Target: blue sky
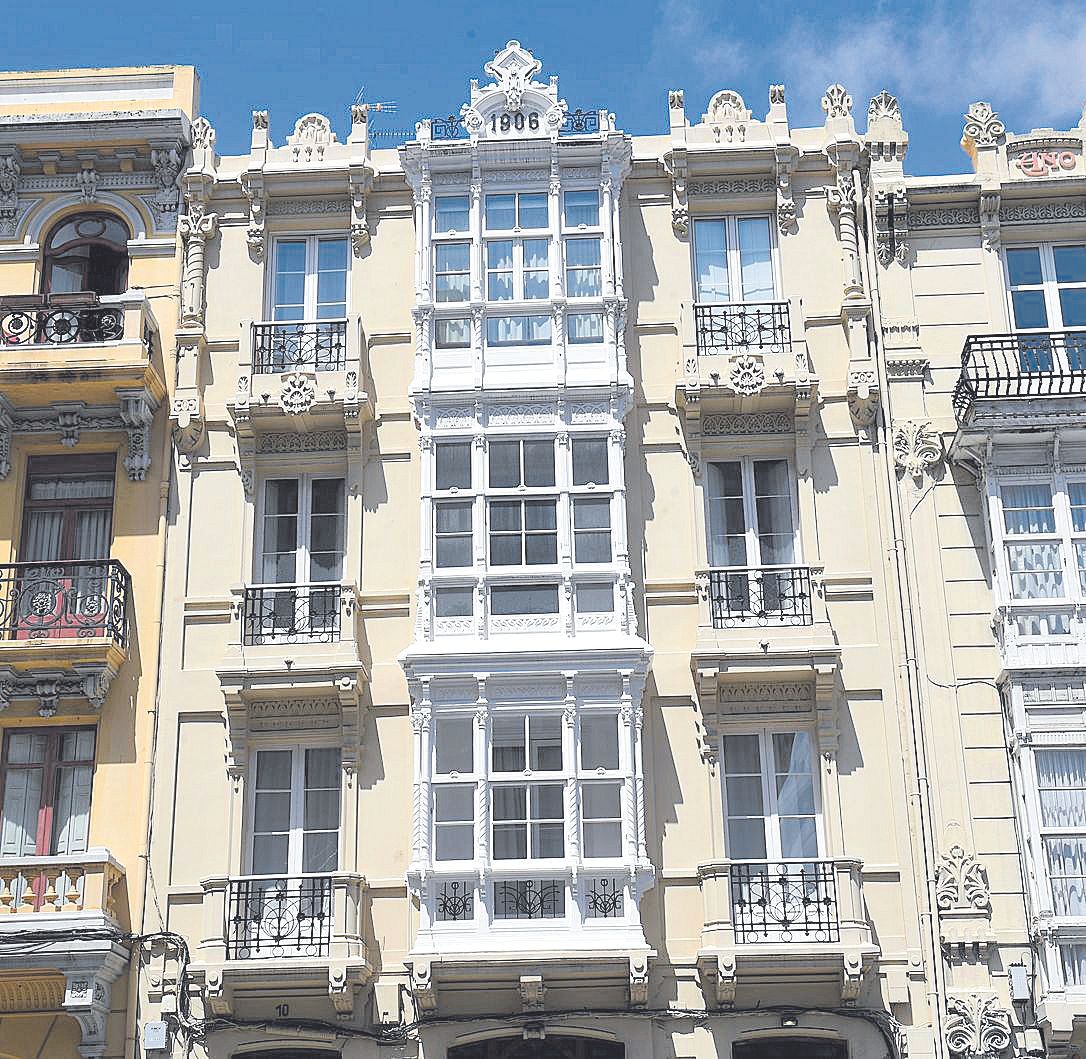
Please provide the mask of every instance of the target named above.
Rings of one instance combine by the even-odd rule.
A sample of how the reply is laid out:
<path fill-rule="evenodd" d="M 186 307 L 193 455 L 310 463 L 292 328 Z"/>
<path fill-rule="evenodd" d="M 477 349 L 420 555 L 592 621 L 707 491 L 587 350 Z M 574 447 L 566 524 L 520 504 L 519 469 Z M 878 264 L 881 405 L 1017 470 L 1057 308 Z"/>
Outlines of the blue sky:
<path fill-rule="evenodd" d="M 612 109 L 623 129 L 634 134 L 666 131 L 666 90 L 683 87 L 689 118 L 696 121 L 715 90 L 735 88 L 758 117 L 766 113 L 768 84 L 785 83 L 792 125 L 821 124 L 820 96 L 827 83 L 840 80 L 854 97 L 858 127 L 864 129 L 867 100 L 884 87 L 899 96 L 911 142 L 906 169 L 917 174 L 963 171 L 969 162 L 958 146 L 964 110 L 972 100 L 989 99 L 1012 131 L 1077 125 L 1086 96 L 1086 0 L 959 0 L 952 2 L 734 4 L 716 0 L 577 0 L 535 5 L 480 0 L 470 5 L 398 0 L 308 1 L 141 3 L 40 0 L 36 5 L 19 1 L 9 19 L 2 62 L 9 70 L 176 62 L 196 64 L 202 79 L 202 110 L 217 128 L 220 153 L 247 151 L 251 109 L 269 109 L 273 140 L 281 143 L 299 115 L 315 109 L 328 115 L 343 138 L 349 105 L 364 86 L 366 100 L 396 100 L 399 112 L 375 119 L 374 129 L 412 129 L 419 116 L 455 113 L 467 95 L 469 77 L 483 78 L 482 65 L 510 38 L 517 38 L 544 62 L 544 75 L 559 74 L 561 95 L 574 107 Z M 403 136 L 378 139 L 378 146 L 399 143 Z"/>

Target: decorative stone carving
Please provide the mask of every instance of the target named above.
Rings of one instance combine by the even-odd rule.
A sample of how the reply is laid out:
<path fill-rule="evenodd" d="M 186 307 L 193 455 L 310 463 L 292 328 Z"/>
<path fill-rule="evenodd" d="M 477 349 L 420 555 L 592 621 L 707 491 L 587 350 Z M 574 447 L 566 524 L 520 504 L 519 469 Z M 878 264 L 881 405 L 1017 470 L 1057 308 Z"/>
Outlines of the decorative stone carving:
<path fill-rule="evenodd" d="M 130 481 L 143 481 L 147 471 L 151 465 L 151 425 L 156 405 L 148 391 L 142 388 L 133 390 L 116 390 L 120 403 L 120 414 L 125 426 L 128 440 L 128 451 L 123 461 Z"/>
<path fill-rule="evenodd" d="M 215 214 L 207 211 L 205 201 L 194 196 L 187 202 L 188 212 L 179 219 L 178 227 L 184 246 L 183 276 L 181 291 L 181 326 L 203 328 L 205 300 L 205 275 L 206 243 L 214 234 L 217 228 L 217 218 Z"/>
<path fill-rule="evenodd" d="M 681 238 L 686 238 L 689 234 L 689 211 L 687 206 L 674 206 L 672 212 L 672 226 L 675 234 Z"/>
<path fill-rule="evenodd" d="M 693 183 L 688 188 L 689 194 L 698 195 L 727 196 L 754 194 L 767 194 L 775 191 L 775 181 L 773 177 L 765 176 L 754 176 L 712 180 Z"/>
<path fill-rule="evenodd" d="M 748 125 L 751 119 L 751 112 L 740 95 L 732 90 L 724 90 L 715 94 L 710 101 L 707 111 L 702 122 L 714 126 L 714 134 L 717 141 L 732 142 L 745 142 Z"/>
<path fill-rule="evenodd" d="M 999 190 L 993 191 L 981 191 L 979 201 L 978 216 L 984 247 L 989 251 L 998 252 L 1000 245 L 1000 208 L 1001 196 Z"/>
<path fill-rule="evenodd" d="M 828 119 L 839 118 L 850 118 L 853 104 L 852 98 L 842 84 L 836 83 L 827 87 L 821 101 L 821 106 Z"/>
<path fill-rule="evenodd" d="M 766 434 L 791 434 L 795 428 L 794 419 L 790 412 L 783 411 L 746 414 L 736 413 L 714 413 L 703 416 L 701 422 L 702 436 Z"/>
<path fill-rule="evenodd" d="M 283 454 L 344 451 L 347 446 L 347 435 L 345 431 L 338 430 L 322 430 L 309 433 L 269 433 L 259 435 L 258 452 L 263 455 L 268 454 Z"/>
<path fill-rule="evenodd" d="M 892 222 L 892 232 L 894 255 L 897 261 L 903 265 L 907 263 L 910 251 L 908 240 L 908 200 L 906 187 L 902 185 L 894 189 L 891 214 Z"/>
<path fill-rule="evenodd" d="M 856 425 L 865 431 L 873 424 L 877 413 L 879 396 L 878 392 L 877 377 L 874 369 L 850 369 L 848 377 L 847 399 L 851 415 Z"/>
<path fill-rule="evenodd" d="M 684 106 L 684 90 L 669 90 L 668 95 L 668 103 L 669 109 L 682 109 Z"/>
<path fill-rule="evenodd" d="M 323 161 L 326 147 L 337 142 L 336 134 L 332 131 L 329 119 L 319 113 L 310 113 L 299 118 L 295 125 L 293 134 L 288 137 L 287 144 L 291 149 L 292 161 L 306 163 Z M 256 119 L 256 112 L 254 112 L 254 124 Z"/>
<path fill-rule="evenodd" d="M 733 390 L 742 395 L 754 395 L 761 391 L 765 384 L 765 371 L 761 360 L 748 354 L 745 354 L 732 358 L 729 370 L 729 382 Z"/>
<path fill-rule="evenodd" d="M 966 114 L 962 140 L 963 146 L 996 146 L 1005 135 L 1007 129 L 989 103 L 982 101 L 971 103 Z"/>
<path fill-rule="evenodd" d="M 0 148 L 0 219 L 11 222 L 16 217 L 18 210 L 18 194 L 21 171 L 21 162 L 19 153 L 17 148 Z"/>
<path fill-rule="evenodd" d="M 874 193 L 874 220 L 875 250 L 878 261 L 884 266 L 889 264 L 894 257 L 890 224 L 890 192 L 884 188 L 877 188 Z"/>
<path fill-rule="evenodd" d="M 991 900 L 990 890 L 985 869 L 973 854 L 968 853 L 961 844 L 955 844 L 941 855 L 936 877 L 936 898 L 939 911 L 950 911 L 956 909 L 981 910 L 985 911 L 990 908 Z"/>
<path fill-rule="evenodd" d="M 783 105 L 785 102 L 785 86 L 782 84 L 774 84 L 769 86 L 769 99 L 770 105 Z"/>
<path fill-rule="evenodd" d="M 249 222 L 246 235 L 247 242 L 250 253 L 255 260 L 260 260 L 263 256 L 265 248 L 265 224 L 266 202 L 263 173 L 257 170 L 250 170 L 239 175 L 239 182 L 249 204 Z"/>
<path fill-rule="evenodd" d="M 493 78 L 496 86 L 505 96 L 505 110 L 512 113 L 521 110 L 524 90 L 531 84 L 532 78 L 542 70 L 542 63 L 538 60 L 516 40 L 509 40 L 504 48 L 496 53 L 494 60 L 485 64 L 484 71 Z"/>
<path fill-rule="evenodd" d="M 180 176 L 183 166 L 183 157 L 181 144 L 163 144 L 152 148 L 150 157 L 152 170 L 158 188 L 152 201 L 160 213 L 177 213 L 180 197 Z"/>
<path fill-rule="evenodd" d="M 777 218 L 779 231 L 783 236 L 795 230 L 797 213 L 791 185 L 791 177 L 799 158 L 799 150 L 791 145 L 779 145 L 775 150 L 777 209 Z"/>
<path fill-rule="evenodd" d="M 1009 1013 L 1001 1007 L 994 996 L 982 997 L 975 994 L 949 995 L 946 1001 L 947 1019 L 944 1029 L 947 1046 L 951 1054 L 969 1059 L 993 1059 L 1009 1047 L 1011 1041 L 1010 1018 Z"/>
<path fill-rule="evenodd" d="M 645 955 L 630 956 L 630 968 L 629 981 L 630 1001 L 631 1007 L 645 1007 L 648 1002 L 648 959 Z"/>
<path fill-rule="evenodd" d="M 12 446 L 12 437 L 14 429 L 13 409 L 6 397 L 0 394 L 0 480 L 5 479 L 10 472 L 11 466 L 10 462 Z"/>
<path fill-rule="evenodd" d="M 216 140 L 216 132 L 208 120 L 201 115 L 193 121 L 191 127 L 191 140 L 193 149 L 213 150 Z"/>
<path fill-rule="evenodd" d="M 95 167 L 93 162 L 83 162 L 81 168 L 75 175 L 76 185 L 80 195 L 81 202 L 85 204 L 94 203 L 97 199 L 97 192 L 100 180 L 100 176 Z"/>
<path fill-rule="evenodd" d="M 542 1011 L 544 1007 L 545 986 L 541 975 L 521 975 L 519 981 L 519 991 L 523 1011 Z"/>
<path fill-rule="evenodd" d="M 279 403 L 284 412 L 289 415 L 298 415 L 306 413 L 312 405 L 316 397 L 316 385 L 314 377 L 302 372 L 293 372 L 284 376 L 279 397 Z"/>
<path fill-rule="evenodd" d="M 367 220 L 367 194 L 372 183 L 372 170 L 367 166 L 352 166 L 349 176 L 349 184 L 352 218 L 350 232 L 354 255 L 359 256 L 370 241 L 371 235 Z"/>
<path fill-rule="evenodd" d="M 901 121 L 901 111 L 897 98 L 884 89 L 870 101 L 868 109 L 868 122 L 884 118 Z"/>

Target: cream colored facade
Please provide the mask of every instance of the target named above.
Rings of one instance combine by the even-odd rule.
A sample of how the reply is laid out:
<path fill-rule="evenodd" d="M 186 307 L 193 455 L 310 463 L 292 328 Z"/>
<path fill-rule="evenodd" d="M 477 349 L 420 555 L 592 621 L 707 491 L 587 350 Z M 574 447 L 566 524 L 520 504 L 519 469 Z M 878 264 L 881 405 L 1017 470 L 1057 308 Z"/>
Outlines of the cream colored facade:
<path fill-rule="evenodd" d="M 155 730 L 159 628 L 171 446 L 166 405 L 178 290 L 175 236 L 191 115 L 197 106 L 198 82 L 191 66 L 0 74 L 0 559 L 0 720 L 3 820 L 0 854 L 0 1055 L 67 1057 L 132 1055 L 136 983 L 131 936 L 143 930 L 152 756 Z"/>
<path fill-rule="evenodd" d="M 168 371 L 172 433 L 157 723 L 139 1000 L 127 1023 L 141 1055 L 287 1057 L 417 1055 L 458 1059 L 940 1056 L 949 1059 L 1074 1052 L 1086 1002 L 1075 993 L 1086 919 L 1075 918 L 1079 571 L 1086 567 L 1086 484 L 1077 504 L 1076 402 L 1081 400 L 1080 289 L 1082 130 L 1009 135 L 985 103 L 970 107 L 965 138 L 976 172 L 938 179 L 903 175 L 908 141 L 894 97 L 876 96 L 859 132 L 847 90 L 828 86 L 819 127 L 791 128 L 783 86 L 771 86 L 765 114 L 728 89 L 688 111 L 682 91 L 668 93 L 669 128 L 656 136 L 626 137 L 609 111 L 569 107 L 535 55 L 510 41 L 464 94 L 398 151 L 373 148 L 366 105 L 351 107 L 349 126 L 311 113 L 282 129 L 255 111 L 249 154 L 221 158 L 206 120 L 186 125 L 176 371 Z"/>

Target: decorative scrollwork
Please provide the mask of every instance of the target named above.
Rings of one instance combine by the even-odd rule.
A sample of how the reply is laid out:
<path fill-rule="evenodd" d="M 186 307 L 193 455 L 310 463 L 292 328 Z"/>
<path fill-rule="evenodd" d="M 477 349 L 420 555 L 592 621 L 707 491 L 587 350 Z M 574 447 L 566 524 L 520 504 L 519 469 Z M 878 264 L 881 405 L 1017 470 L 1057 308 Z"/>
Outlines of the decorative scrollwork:
<path fill-rule="evenodd" d="M 565 882 L 554 880 L 529 880 L 500 881 L 494 884 L 494 919 L 556 919 L 565 917 Z"/>
<path fill-rule="evenodd" d="M 978 146 L 993 146 L 1006 134 L 1006 127 L 989 103 L 982 101 L 971 103 L 965 116 L 965 123 L 963 133 L 963 141 Z"/>
<path fill-rule="evenodd" d="M 293 884 L 288 880 L 238 879 L 230 882 L 227 948 L 227 959 L 241 960 L 290 956 L 325 956 L 329 952 L 333 921 L 331 876 L 308 877 Z"/>
<path fill-rule="evenodd" d="M 1011 1039 L 1009 1012 L 1001 1007 L 994 996 L 982 997 L 975 994 L 947 996 L 946 1004 L 948 1016 L 945 1028 L 945 1037 L 950 1053 L 969 1059 L 990 1059 L 1009 1048 Z"/>
<path fill-rule="evenodd" d="M 894 430 L 893 441 L 896 465 L 906 474 L 916 479 L 921 479 L 927 469 L 934 467 L 943 457 L 943 448 L 942 437 L 929 420 L 909 420 L 897 425 Z"/>
<path fill-rule="evenodd" d="M 958 843 L 942 854 L 936 877 L 936 896 L 938 908 L 942 911 L 957 909 L 972 909 L 987 910 L 991 903 L 990 889 L 984 867 L 975 856 L 969 853 Z"/>
<path fill-rule="evenodd" d="M 802 863 L 752 863 L 732 864 L 730 870 L 731 895 L 736 941 L 742 943 L 809 941 L 834 942 L 839 940 L 840 934 L 835 876 L 832 862 Z"/>
<path fill-rule="evenodd" d="M 8 564 L 0 567 L 0 627 L 5 635 L 16 640 L 108 637 L 123 646 L 127 639 L 127 602 L 129 590 L 129 576 L 123 566 L 115 560 Z"/>
<path fill-rule="evenodd" d="M 731 387 L 736 393 L 749 396 L 756 394 L 764 388 L 765 382 L 765 371 L 761 359 L 744 354 L 732 359 L 728 376 Z"/>

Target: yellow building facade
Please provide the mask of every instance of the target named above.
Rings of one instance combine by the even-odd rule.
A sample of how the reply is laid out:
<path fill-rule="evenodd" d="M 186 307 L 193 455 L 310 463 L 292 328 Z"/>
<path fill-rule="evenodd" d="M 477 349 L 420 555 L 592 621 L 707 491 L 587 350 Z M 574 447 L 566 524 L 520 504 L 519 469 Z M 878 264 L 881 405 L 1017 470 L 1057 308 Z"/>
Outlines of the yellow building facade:
<path fill-rule="evenodd" d="M 66 1057 L 131 1055 L 138 958 L 131 937 L 143 928 L 170 448 L 168 401 L 180 279 L 175 237 L 198 79 L 190 66 L 0 74 L 0 559 L 0 721 L 3 821 L 0 855 L 0 1055 Z"/>

